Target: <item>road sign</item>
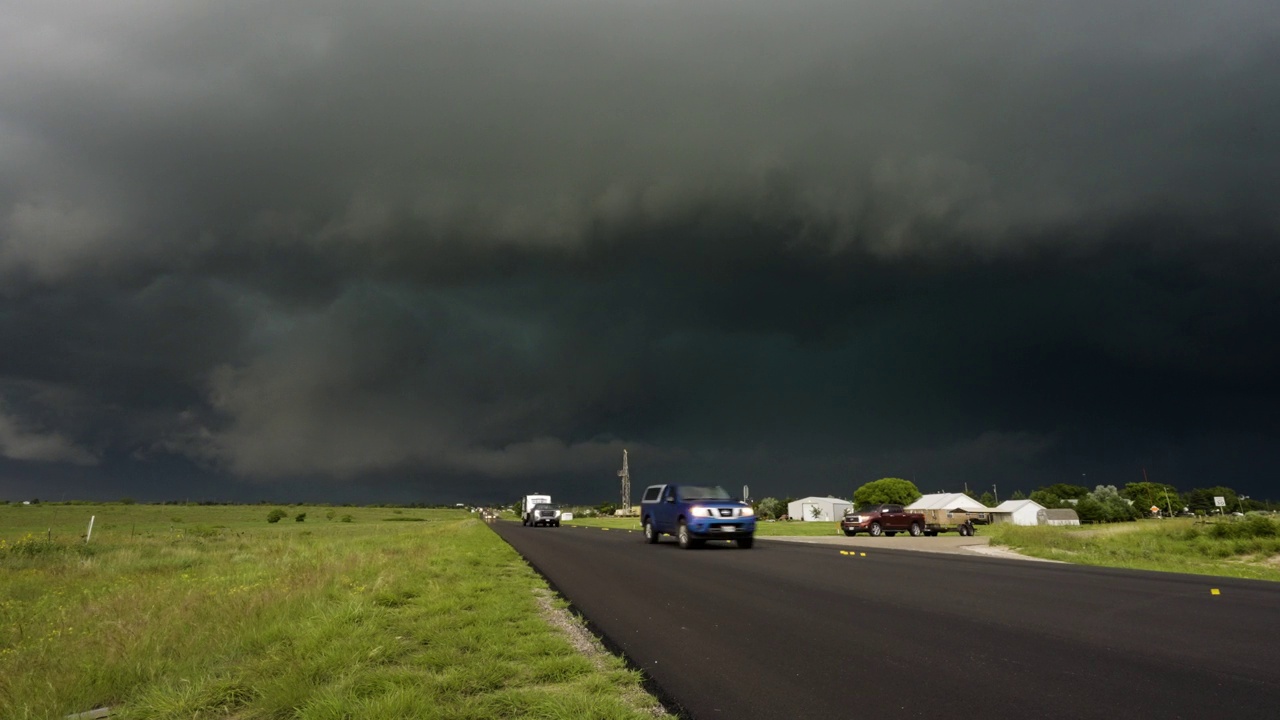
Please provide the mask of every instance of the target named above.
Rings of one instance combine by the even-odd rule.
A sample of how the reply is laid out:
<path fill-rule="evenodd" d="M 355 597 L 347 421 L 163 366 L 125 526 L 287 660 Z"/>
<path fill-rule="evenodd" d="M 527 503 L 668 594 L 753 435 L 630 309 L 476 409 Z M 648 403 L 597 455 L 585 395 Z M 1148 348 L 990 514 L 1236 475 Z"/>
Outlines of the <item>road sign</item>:
<path fill-rule="evenodd" d="M 1221 496 L 1215 496 L 1214 499 L 1215 506 L 1220 507 L 1226 507 L 1226 502 L 1225 497 Z"/>
<path fill-rule="evenodd" d="M 1159 512 L 1159 507 L 1155 505 L 1152 505 L 1150 509 L 1151 513 L 1155 514 Z"/>

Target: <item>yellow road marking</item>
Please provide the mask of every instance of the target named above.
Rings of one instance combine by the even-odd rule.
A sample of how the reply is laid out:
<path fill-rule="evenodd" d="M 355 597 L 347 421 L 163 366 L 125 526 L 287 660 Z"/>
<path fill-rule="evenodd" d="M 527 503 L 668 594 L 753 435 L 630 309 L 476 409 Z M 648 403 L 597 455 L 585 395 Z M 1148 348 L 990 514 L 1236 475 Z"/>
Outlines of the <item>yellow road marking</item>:
<path fill-rule="evenodd" d="M 863 552 L 859 554 L 863 557 L 867 556 L 866 555 L 866 554 L 867 553 Z"/>
<path fill-rule="evenodd" d="M 1211 589 L 1211 595 L 1216 595 L 1214 596 L 1220 595 L 1220 591 L 1218 588 L 1215 588 Z"/>

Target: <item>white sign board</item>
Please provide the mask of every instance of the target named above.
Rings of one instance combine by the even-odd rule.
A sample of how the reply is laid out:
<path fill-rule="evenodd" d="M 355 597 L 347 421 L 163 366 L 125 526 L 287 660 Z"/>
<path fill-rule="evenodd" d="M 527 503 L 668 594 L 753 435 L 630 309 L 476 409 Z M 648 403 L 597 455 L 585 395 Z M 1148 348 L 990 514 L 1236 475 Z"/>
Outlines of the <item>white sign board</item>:
<path fill-rule="evenodd" d="M 1226 507 L 1226 502 L 1225 497 L 1221 496 L 1215 496 L 1214 498 L 1215 506 L 1220 507 Z"/>

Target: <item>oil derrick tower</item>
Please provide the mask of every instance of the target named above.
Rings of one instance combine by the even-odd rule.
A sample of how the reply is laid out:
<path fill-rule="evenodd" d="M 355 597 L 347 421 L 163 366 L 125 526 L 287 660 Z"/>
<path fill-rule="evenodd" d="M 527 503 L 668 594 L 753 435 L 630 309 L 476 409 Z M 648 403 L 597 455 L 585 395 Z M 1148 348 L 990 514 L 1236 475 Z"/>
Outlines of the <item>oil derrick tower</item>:
<path fill-rule="evenodd" d="M 621 507 L 625 514 L 630 514 L 631 508 L 631 489 L 630 476 L 628 466 L 628 458 L 627 451 L 624 448 L 622 468 L 617 474 L 621 479 L 621 495 L 622 503 Z"/>

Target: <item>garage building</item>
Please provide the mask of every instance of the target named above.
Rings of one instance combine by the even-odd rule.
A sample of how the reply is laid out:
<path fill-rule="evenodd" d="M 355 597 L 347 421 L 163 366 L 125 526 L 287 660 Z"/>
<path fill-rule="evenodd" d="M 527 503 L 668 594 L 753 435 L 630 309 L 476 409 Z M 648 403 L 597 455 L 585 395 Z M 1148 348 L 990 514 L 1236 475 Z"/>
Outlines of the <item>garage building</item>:
<path fill-rule="evenodd" d="M 1016 525 L 1031 526 L 1046 524 L 1040 521 L 1045 517 L 1041 514 L 1046 508 L 1033 500 L 1025 499 L 1021 500 L 1007 500 L 991 510 L 992 521 L 994 524 L 1009 523 Z"/>
<path fill-rule="evenodd" d="M 851 502 L 832 497 L 806 497 L 789 503 L 787 509 L 788 515 L 795 520 L 830 522 L 836 521 L 843 516 L 844 512 L 852 507 Z"/>
<path fill-rule="evenodd" d="M 1052 526 L 1061 526 L 1065 525 L 1076 526 L 1080 525 L 1080 521 L 1077 512 L 1072 509 L 1047 509 L 1043 511 L 1045 518 L 1044 524 Z"/>

